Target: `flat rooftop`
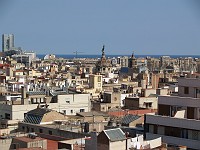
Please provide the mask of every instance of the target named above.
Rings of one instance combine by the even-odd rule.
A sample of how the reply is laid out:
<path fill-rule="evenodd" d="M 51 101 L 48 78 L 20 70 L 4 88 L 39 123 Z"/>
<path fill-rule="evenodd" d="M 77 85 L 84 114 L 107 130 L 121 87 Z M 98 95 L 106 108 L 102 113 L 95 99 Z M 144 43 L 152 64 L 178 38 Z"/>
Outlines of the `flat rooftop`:
<path fill-rule="evenodd" d="M 16 139 L 20 141 L 27 142 L 28 143 L 29 142 L 33 142 L 37 141 L 46 140 L 46 139 L 39 137 L 32 138 L 25 136 L 21 137 L 17 137 L 13 138 Z"/>

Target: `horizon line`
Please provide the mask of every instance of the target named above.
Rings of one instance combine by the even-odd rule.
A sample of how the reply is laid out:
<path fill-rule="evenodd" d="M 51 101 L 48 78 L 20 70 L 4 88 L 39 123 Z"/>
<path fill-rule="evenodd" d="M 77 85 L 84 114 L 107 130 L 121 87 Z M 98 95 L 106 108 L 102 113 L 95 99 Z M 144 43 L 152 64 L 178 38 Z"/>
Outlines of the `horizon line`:
<path fill-rule="evenodd" d="M 197 54 L 134 54 L 136 56 L 140 55 L 147 56 L 200 56 L 200 53 L 199 55 Z M 71 55 L 74 56 L 72 55 L 76 56 L 76 54 L 56 54 L 50 53 L 52 54 L 35 54 L 38 55 Z M 127 56 L 125 55 L 131 56 L 132 54 L 107 54 L 105 55 L 109 55 L 118 56 L 116 55 Z M 81 56 L 86 55 L 86 56 L 89 55 L 96 55 L 100 56 L 102 54 L 80 54 L 78 55 L 83 55 Z"/>

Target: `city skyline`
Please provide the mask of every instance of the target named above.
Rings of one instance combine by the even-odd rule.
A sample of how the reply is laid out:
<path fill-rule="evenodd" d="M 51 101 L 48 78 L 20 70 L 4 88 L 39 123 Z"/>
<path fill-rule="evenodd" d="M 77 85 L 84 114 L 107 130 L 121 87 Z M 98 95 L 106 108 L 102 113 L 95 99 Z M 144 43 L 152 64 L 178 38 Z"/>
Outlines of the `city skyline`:
<path fill-rule="evenodd" d="M 75 51 L 81 52 L 85 55 L 94 54 L 100 54 L 101 52 L 102 45 L 105 44 L 105 54 L 119 54 L 130 55 L 133 50 L 139 55 L 177 55 L 181 54 L 186 55 L 198 55 L 200 47 L 199 40 L 200 42 L 200 31 L 199 27 L 200 23 L 199 17 L 199 9 L 200 3 L 196 0 L 179 0 L 175 1 L 169 0 L 135 1 L 126 1 L 126 3 L 117 0 L 108 2 L 106 1 L 96 2 L 89 0 L 83 1 L 76 1 L 70 2 L 62 0 L 58 1 L 53 0 L 33 1 L 17 0 L 19 1 L 3 0 L 0 3 L 0 15 L 1 23 L 0 34 L 15 34 L 15 45 L 21 47 L 26 50 L 32 50 L 39 54 L 45 54 L 49 53 L 58 54 L 74 54 Z"/>

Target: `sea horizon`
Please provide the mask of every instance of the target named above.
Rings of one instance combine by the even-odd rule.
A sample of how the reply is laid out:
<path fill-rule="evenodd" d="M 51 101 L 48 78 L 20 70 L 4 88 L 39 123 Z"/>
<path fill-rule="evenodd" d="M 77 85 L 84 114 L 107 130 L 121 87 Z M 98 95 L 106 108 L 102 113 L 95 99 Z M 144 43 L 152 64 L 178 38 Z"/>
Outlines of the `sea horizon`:
<path fill-rule="evenodd" d="M 71 54 L 53 54 L 51 55 L 55 55 L 57 59 L 58 58 L 70 59 L 77 58 L 101 58 L 101 55 L 97 54 L 99 55 L 91 54 L 83 54 L 79 55 Z M 145 58 L 143 57 L 160 58 L 162 56 L 168 56 L 172 58 L 178 58 L 185 57 L 183 58 L 189 57 L 196 58 L 200 58 L 200 55 L 180 55 L 176 54 L 178 55 L 133 55 L 137 58 L 142 58 L 140 57 Z M 121 54 L 120 56 L 120 54 L 112 55 L 107 54 L 106 57 L 109 58 L 119 57 L 126 56 L 131 57 L 131 55 L 125 55 Z M 41 59 L 42 59 L 47 55 L 49 54 L 37 54 L 36 56 Z"/>

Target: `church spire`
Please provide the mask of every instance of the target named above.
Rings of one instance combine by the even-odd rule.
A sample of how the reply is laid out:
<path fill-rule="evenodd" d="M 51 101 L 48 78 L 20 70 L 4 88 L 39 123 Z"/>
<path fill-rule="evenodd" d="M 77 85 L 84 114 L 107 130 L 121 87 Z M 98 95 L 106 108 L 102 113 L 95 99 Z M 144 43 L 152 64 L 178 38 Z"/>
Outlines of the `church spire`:
<path fill-rule="evenodd" d="M 105 53 L 104 48 L 105 50 L 105 45 L 103 45 L 102 52 L 102 58 L 105 57 Z"/>
<path fill-rule="evenodd" d="M 134 52 L 133 50 L 131 58 L 132 58 L 136 57 L 134 56 Z"/>

